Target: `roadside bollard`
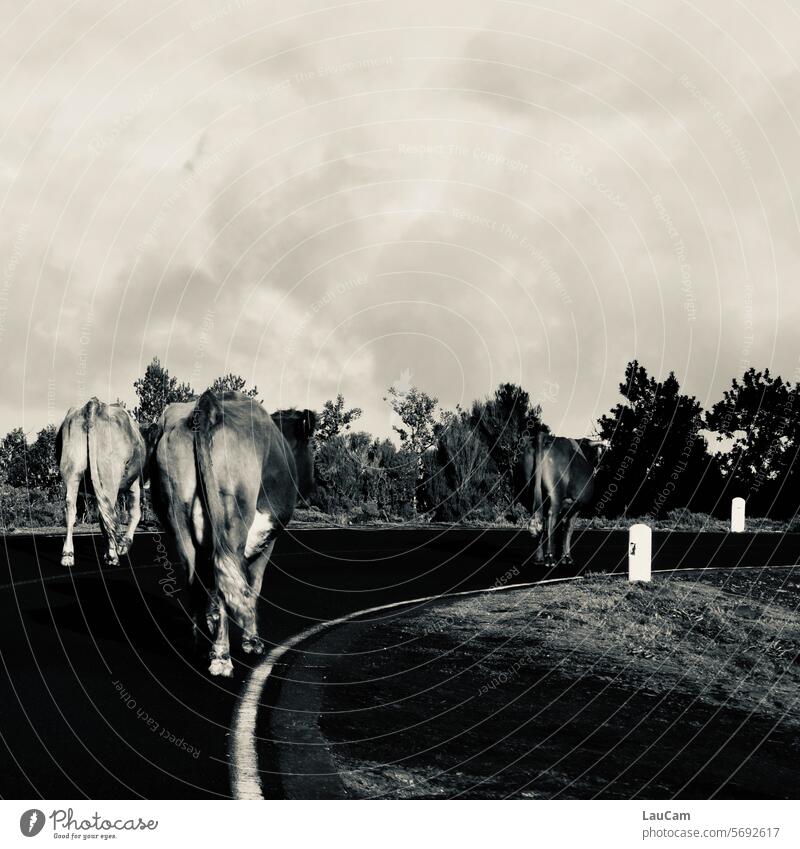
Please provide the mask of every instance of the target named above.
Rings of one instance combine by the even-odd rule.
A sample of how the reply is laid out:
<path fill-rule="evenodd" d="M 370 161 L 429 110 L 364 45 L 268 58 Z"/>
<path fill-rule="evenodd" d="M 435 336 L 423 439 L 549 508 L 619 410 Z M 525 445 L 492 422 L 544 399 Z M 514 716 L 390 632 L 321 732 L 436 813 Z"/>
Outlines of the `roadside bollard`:
<path fill-rule="evenodd" d="M 745 529 L 745 499 L 741 497 L 734 497 L 731 503 L 731 525 L 730 530 L 734 533 L 742 533 Z"/>
<path fill-rule="evenodd" d="M 651 529 L 647 524 L 635 524 L 629 528 L 629 581 L 651 581 L 651 576 L 652 534 Z"/>

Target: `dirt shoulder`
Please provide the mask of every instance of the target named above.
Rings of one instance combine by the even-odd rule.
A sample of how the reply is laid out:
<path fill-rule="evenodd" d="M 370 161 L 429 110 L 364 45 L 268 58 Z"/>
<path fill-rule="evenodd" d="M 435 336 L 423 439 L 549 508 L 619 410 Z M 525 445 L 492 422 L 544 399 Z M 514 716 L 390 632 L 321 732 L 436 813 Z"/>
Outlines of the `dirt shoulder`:
<path fill-rule="evenodd" d="M 800 664 L 800 568 L 662 576 L 645 585 L 600 577 L 459 599 L 336 628 L 294 657 L 285 672 L 278 707 L 273 713 L 273 738 L 292 742 L 302 728 L 303 745 L 279 747 L 282 773 L 293 772 L 290 795 L 306 796 L 314 782 L 302 778 L 302 772 L 329 773 L 324 796 L 431 798 L 447 797 L 626 798 L 788 797 L 795 792 L 794 772 L 798 756 Z M 314 770 L 304 770 L 307 753 L 314 750 Z"/>

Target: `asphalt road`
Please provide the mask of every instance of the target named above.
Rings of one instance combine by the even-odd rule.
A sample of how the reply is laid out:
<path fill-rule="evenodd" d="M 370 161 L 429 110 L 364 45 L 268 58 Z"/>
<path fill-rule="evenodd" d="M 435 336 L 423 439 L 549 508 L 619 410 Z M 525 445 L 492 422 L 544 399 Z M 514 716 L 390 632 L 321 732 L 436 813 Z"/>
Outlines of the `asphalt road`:
<path fill-rule="evenodd" d="M 236 676 L 232 679 L 210 679 L 193 652 L 189 624 L 180 602 L 183 595 L 180 576 L 160 553 L 158 535 L 139 534 L 129 558 L 115 570 L 99 567 L 99 537 L 76 537 L 76 567 L 68 572 L 59 565 L 61 537 L 12 535 L 4 538 L 0 571 L 0 729 L 0 795 L 4 798 L 224 798 L 230 795 L 228 751 L 230 723 L 251 660 L 235 653 Z M 260 615 L 262 636 L 272 645 L 312 624 L 360 609 L 399 600 L 570 574 L 561 569 L 548 572 L 532 564 L 528 534 L 514 531 L 437 530 L 386 529 L 296 530 L 280 539 L 264 584 Z M 783 565 L 800 562 L 800 535 L 653 534 L 654 569 Z M 576 543 L 576 571 L 624 571 L 627 567 L 627 533 L 583 532 Z"/>

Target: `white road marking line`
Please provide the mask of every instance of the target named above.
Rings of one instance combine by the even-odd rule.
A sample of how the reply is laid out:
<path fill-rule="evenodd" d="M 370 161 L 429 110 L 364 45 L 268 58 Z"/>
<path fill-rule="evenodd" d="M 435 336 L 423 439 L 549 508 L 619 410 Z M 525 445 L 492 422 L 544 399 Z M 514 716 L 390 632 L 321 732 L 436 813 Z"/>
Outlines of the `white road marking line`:
<path fill-rule="evenodd" d="M 433 601 L 530 587 L 544 584 L 571 581 L 584 576 L 573 576 L 445 594 L 440 594 L 367 608 L 309 627 L 273 649 L 262 663 L 253 671 L 245 689 L 235 717 L 232 740 L 231 774 L 232 794 L 235 799 L 255 800 L 264 798 L 259 775 L 255 730 L 262 692 L 275 666 L 285 653 L 300 643 L 315 636 L 326 629 L 351 621 L 358 617 L 399 607 L 423 604 Z"/>

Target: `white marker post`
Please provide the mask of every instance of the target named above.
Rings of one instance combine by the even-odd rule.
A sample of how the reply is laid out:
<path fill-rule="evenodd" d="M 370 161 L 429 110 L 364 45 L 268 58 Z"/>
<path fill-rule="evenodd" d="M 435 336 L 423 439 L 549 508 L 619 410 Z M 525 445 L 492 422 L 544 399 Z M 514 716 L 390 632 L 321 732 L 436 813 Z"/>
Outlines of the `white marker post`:
<path fill-rule="evenodd" d="M 731 509 L 731 532 L 736 533 L 741 533 L 745 531 L 745 499 L 741 497 L 732 498 Z"/>
<path fill-rule="evenodd" d="M 652 536 L 651 528 L 645 524 L 635 524 L 629 528 L 629 581 L 644 581 L 649 582 L 651 578 Z"/>

